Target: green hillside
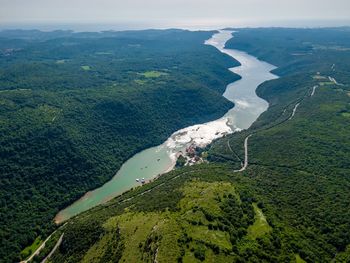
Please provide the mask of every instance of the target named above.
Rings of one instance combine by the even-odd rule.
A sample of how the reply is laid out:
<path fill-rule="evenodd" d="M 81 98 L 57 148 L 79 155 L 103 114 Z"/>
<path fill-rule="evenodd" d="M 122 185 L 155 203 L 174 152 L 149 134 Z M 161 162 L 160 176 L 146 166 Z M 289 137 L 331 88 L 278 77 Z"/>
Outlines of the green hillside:
<path fill-rule="evenodd" d="M 328 67 L 330 55 L 323 50 L 314 49 L 315 54 L 305 59 L 305 63 L 283 75 L 280 79 L 267 82 L 258 88 L 257 93 L 269 102 L 270 107 L 249 130 L 219 139 L 210 146 L 208 159 L 210 163 L 177 169 L 146 185 L 132 190 L 103 205 L 96 207 L 72 219 L 58 231 L 65 233 L 62 244 L 52 258 L 52 262 L 236 262 L 348 262 L 350 243 L 350 179 L 349 175 L 350 159 L 349 120 L 350 90 L 349 67 L 340 65 L 349 65 L 348 51 L 344 51 L 346 43 L 349 48 L 350 42 L 338 43 L 344 48 L 332 54 L 335 60 L 341 60 L 343 64 Z M 257 53 L 267 49 L 264 42 L 250 40 L 258 32 L 265 40 L 271 29 L 247 30 L 235 37 L 243 48 L 244 44 L 254 46 Z M 249 166 L 245 172 L 235 172 L 244 157 L 243 140 L 252 133 L 248 144 Z M 340 38 L 346 37 L 347 31 L 326 29 Z M 290 60 L 281 60 L 279 70 L 289 66 Z M 285 50 L 274 46 L 278 52 L 285 55 Z M 266 56 L 265 60 L 273 62 L 273 57 Z M 322 31 L 323 36 L 327 37 L 328 31 Z M 314 37 L 313 42 L 322 44 Z M 329 76 L 339 82 L 330 81 Z M 279 39 L 275 32 L 275 40 Z M 301 37 L 304 31 L 300 29 Z"/>

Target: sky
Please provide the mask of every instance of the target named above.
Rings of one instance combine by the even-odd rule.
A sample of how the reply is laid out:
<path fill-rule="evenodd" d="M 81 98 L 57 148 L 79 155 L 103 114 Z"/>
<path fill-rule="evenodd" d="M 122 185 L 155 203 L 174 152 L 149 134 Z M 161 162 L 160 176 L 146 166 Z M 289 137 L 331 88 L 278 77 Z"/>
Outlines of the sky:
<path fill-rule="evenodd" d="M 192 28 L 204 28 L 232 26 L 321 26 L 350 25 L 350 0 L 0 0 L 0 27 L 46 25 L 47 26 L 70 26 L 74 25 L 87 26 L 98 25 L 107 29 L 115 26 L 133 28 L 147 28 L 151 27 L 160 28 L 171 27 Z"/>

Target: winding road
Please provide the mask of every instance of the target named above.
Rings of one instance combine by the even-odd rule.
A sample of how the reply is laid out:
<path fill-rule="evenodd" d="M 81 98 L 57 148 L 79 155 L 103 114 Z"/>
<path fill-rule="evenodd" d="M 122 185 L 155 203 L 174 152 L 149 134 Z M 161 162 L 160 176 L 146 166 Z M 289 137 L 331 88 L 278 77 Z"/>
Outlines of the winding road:
<path fill-rule="evenodd" d="M 32 255 L 27 259 L 20 262 L 21 263 L 27 263 L 31 261 L 35 256 L 39 254 L 42 249 L 44 248 L 46 243 L 56 231 L 53 232 L 53 233 L 48 236 L 45 240 Z"/>
<path fill-rule="evenodd" d="M 237 170 L 234 170 L 235 174 L 237 172 L 241 172 L 245 171 L 248 166 L 248 139 L 254 134 L 252 133 L 246 137 L 244 141 L 244 145 L 245 155 L 244 164 L 241 169 Z M 307 96 L 306 94 L 297 104 L 296 103 L 291 114 L 289 118 L 267 129 L 274 127 L 275 127 L 289 120 L 293 119 L 294 116 L 298 107 L 301 103 Z M 317 85 L 312 87 L 312 91 L 310 95 L 308 96 L 310 97 L 314 96 L 317 87 L 318 87 Z M 228 139 L 228 147 L 234 154 L 234 152 L 231 147 Z M 283 111 L 283 115 L 285 113 L 286 109 L 286 107 Z M 256 133 L 258 132 L 253 132 Z"/>
<path fill-rule="evenodd" d="M 44 263 L 50 258 L 60 245 L 61 244 L 63 239 L 64 233 L 60 236 L 60 238 L 59 239 L 52 250 L 51 251 L 44 259 L 41 263 Z"/>
<path fill-rule="evenodd" d="M 289 119 L 290 120 L 293 118 L 299 105 L 301 104 L 299 103 L 297 103 L 294 107 L 291 115 Z"/>
<path fill-rule="evenodd" d="M 312 92 L 310 96 L 311 98 L 315 93 L 316 89 L 318 86 L 317 85 L 313 87 Z"/>
<path fill-rule="evenodd" d="M 246 137 L 244 141 L 245 155 L 244 164 L 240 170 L 234 170 L 234 172 L 241 172 L 245 170 L 246 170 L 246 169 L 248 166 L 248 139 L 254 134 L 250 134 L 250 135 Z"/>

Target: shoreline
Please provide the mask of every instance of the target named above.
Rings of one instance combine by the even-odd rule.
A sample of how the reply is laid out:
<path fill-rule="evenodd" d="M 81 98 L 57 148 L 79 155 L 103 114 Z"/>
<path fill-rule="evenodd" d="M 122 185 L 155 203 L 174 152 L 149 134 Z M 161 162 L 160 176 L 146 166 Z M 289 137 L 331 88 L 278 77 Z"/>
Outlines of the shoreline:
<path fill-rule="evenodd" d="M 65 220 L 63 215 L 61 215 L 61 211 L 68 209 L 75 204 L 75 203 L 88 198 L 91 196 L 93 190 L 87 192 L 81 197 L 72 203 L 72 204 L 65 208 L 61 210 L 56 215 L 53 220 L 56 225 L 60 225 L 71 218 L 66 219 Z M 164 172 L 160 174 L 158 174 L 152 178 L 148 180 L 143 184 L 138 185 L 135 187 L 141 187 L 146 184 L 150 183 L 159 178 L 163 175 L 172 171 L 175 167 L 177 159 L 175 158 L 176 159 L 171 158 L 172 162 Z M 130 189 L 123 191 L 115 196 L 106 197 L 101 204 L 107 203 L 109 201 L 116 197 L 121 195 L 130 190 Z M 80 214 L 80 213 L 76 215 L 74 216 L 76 216 Z"/>

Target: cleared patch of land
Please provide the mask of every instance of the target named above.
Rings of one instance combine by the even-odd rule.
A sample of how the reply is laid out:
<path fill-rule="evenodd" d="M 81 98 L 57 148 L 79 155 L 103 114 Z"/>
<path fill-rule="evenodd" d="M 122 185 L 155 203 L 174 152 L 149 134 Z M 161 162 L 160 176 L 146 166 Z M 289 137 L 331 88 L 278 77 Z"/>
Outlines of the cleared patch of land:
<path fill-rule="evenodd" d="M 145 80 L 138 79 L 134 80 L 134 82 L 140 85 L 143 85 L 147 83 L 147 81 Z"/>
<path fill-rule="evenodd" d="M 86 71 L 92 70 L 91 69 L 91 67 L 87 65 L 83 65 L 85 66 L 81 66 L 82 69 Z"/>
<path fill-rule="evenodd" d="M 304 263 L 307 261 L 305 261 L 301 258 L 299 254 L 296 254 L 295 257 L 295 262 L 298 263 Z"/>
<path fill-rule="evenodd" d="M 147 78 L 158 78 L 162 76 L 165 76 L 170 75 L 168 73 L 159 71 L 145 71 L 147 72 L 139 73 L 138 74 Z"/>
<path fill-rule="evenodd" d="M 272 230 L 272 229 L 268 223 L 265 216 L 260 208 L 259 209 L 256 203 L 253 203 L 254 210 L 255 214 L 255 220 L 254 224 L 249 227 L 248 230 L 248 235 L 246 235 L 250 238 L 255 239 L 264 235 Z"/>
<path fill-rule="evenodd" d="M 229 233 L 223 227 L 217 219 L 223 217 L 223 211 L 220 202 L 229 196 L 239 202 L 238 197 L 232 184 L 227 182 L 206 182 L 195 180 L 185 184 L 181 191 L 183 196 L 178 205 L 178 211 L 150 212 L 132 212 L 127 208 L 124 214 L 111 218 L 104 224 L 107 234 L 93 246 L 89 250 L 83 258 L 83 262 L 92 262 L 101 260 L 108 251 L 106 250 L 112 243 L 117 244 L 113 239 L 116 232 L 120 233 L 124 248 L 121 258 L 121 262 L 138 262 L 142 261 L 165 262 L 176 262 L 180 257 L 185 262 L 193 262 L 199 259 L 205 259 L 212 262 L 217 260 L 226 262 L 232 260 L 231 256 L 225 253 L 218 256 L 219 251 L 232 251 L 232 246 Z"/>
<path fill-rule="evenodd" d="M 114 53 L 112 52 L 97 52 L 94 54 L 99 55 L 111 55 Z"/>
<path fill-rule="evenodd" d="M 40 236 L 36 238 L 32 244 L 21 251 L 21 257 L 24 258 L 28 258 L 31 254 L 32 256 L 32 253 L 36 251 L 43 242 L 43 241 Z"/>

